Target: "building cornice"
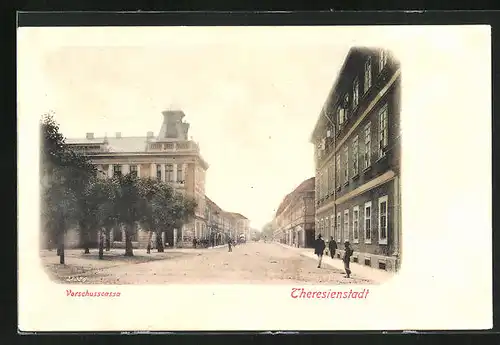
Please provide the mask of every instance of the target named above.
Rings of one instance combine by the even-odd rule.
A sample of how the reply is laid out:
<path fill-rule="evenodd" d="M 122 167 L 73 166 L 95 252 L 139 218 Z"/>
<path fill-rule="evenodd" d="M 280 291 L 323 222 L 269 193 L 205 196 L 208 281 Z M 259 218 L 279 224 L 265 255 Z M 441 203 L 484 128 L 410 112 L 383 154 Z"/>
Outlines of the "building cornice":
<path fill-rule="evenodd" d="M 359 195 L 377 187 L 386 183 L 392 180 L 396 177 L 395 171 L 389 170 L 383 174 L 375 178 L 374 178 L 353 190 L 339 197 L 316 209 L 316 215 L 317 215 L 331 208 L 335 205 L 339 205 Z"/>

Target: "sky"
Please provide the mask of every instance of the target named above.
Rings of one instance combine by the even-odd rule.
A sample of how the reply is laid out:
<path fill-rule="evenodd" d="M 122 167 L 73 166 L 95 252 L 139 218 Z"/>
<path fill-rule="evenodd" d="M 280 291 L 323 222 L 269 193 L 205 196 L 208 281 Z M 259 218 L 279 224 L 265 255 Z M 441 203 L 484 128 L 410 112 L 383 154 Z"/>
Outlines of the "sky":
<path fill-rule="evenodd" d="M 314 176 L 313 146 L 309 139 L 322 107 L 350 47 L 357 46 L 387 47 L 390 40 L 400 42 L 409 41 L 403 30 L 385 27 L 103 27 L 72 28 L 22 28 L 18 35 L 18 67 L 18 79 L 26 81 L 19 90 L 29 95 L 30 101 L 20 106 L 35 117 L 50 110 L 54 111 L 62 132 L 67 138 L 84 137 L 86 132 L 93 132 L 97 136 L 119 132 L 124 136 L 144 136 L 149 130 L 158 133 L 163 119 L 161 111 L 167 109 L 182 109 L 186 115 L 185 120 L 191 124 L 190 135 L 200 144 L 202 156 L 210 165 L 206 178 L 206 195 L 227 211 L 242 213 L 251 220 L 251 226 L 259 229 L 271 220 L 282 199 L 304 180 Z M 422 34 L 421 27 L 413 29 L 414 42 L 429 38 Z M 452 45 L 458 41 L 449 38 L 445 45 Z M 443 40 L 439 40 L 439 49 L 445 49 Z M 411 57 L 411 49 L 401 51 Z"/>

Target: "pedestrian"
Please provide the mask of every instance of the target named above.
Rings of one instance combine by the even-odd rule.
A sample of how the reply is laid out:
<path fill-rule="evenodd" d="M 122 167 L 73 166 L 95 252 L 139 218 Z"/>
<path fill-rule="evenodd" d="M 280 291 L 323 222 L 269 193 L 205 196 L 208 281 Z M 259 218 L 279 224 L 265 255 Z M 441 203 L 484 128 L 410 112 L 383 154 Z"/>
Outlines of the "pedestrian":
<path fill-rule="evenodd" d="M 353 252 L 352 247 L 351 249 L 349 241 L 345 241 L 345 250 L 343 258 L 344 266 L 346 273 L 346 278 L 350 278 L 351 273 L 350 266 L 350 257 L 352 256 Z"/>
<path fill-rule="evenodd" d="M 197 244 L 197 240 L 195 236 L 193 239 L 193 247 L 196 248 Z"/>
<path fill-rule="evenodd" d="M 337 247 L 337 244 L 332 235 L 328 244 L 330 255 L 333 260 Z"/>
<path fill-rule="evenodd" d="M 326 246 L 324 241 L 322 238 L 321 234 L 319 234 L 317 239 L 315 242 L 315 247 L 314 245 L 315 251 L 315 253 L 318 257 L 319 261 L 318 262 L 318 266 L 316 267 L 320 268 L 321 266 L 322 259 L 324 250 Z"/>
<path fill-rule="evenodd" d="M 229 250 L 227 251 L 232 252 L 232 240 L 230 237 L 228 240 L 228 246 Z"/>

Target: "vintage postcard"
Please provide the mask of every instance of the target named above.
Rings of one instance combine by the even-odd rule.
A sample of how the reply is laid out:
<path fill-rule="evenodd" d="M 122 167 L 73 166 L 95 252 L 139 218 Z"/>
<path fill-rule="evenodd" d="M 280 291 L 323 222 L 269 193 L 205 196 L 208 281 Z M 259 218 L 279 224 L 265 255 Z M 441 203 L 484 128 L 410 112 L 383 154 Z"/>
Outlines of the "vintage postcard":
<path fill-rule="evenodd" d="M 492 326 L 491 213 L 491 83 L 490 28 L 486 26 L 384 26 L 326 27 L 74 27 L 18 28 L 19 218 L 19 331 L 332 330 L 372 330 L 487 329 Z"/>

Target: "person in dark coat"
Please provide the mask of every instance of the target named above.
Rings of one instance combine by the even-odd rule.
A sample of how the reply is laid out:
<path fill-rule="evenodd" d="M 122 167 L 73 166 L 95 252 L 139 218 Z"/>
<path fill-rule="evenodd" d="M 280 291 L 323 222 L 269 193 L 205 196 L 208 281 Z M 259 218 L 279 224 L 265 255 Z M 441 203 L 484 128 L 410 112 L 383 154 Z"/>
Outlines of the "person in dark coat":
<path fill-rule="evenodd" d="M 328 244 L 330 255 L 333 260 L 337 247 L 337 244 L 332 235 Z"/>
<path fill-rule="evenodd" d="M 228 248 L 229 250 L 227 251 L 232 252 L 232 240 L 230 237 L 228 240 Z"/>
<path fill-rule="evenodd" d="M 319 234 L 317 239 L 316 239 L 314 247 L 315 249 L 315 253 L 318 257 L 319 261 L 318 262 L 318 266 L 316 267 L 320 268 L 325 247 L 326 247 L 324 240 L 322 238 L 321 234 Z"/>
<path fill-rule="evenodd" d="M 350 268 L 350 257 L 352 256 L 353 252 L 352 247 L 351 249 L 349 241 L 345 241 L 345 250 L 343 258 L 344 266 L 346 273 L 346 278 L 350 278 L 351 271 Z"/>

